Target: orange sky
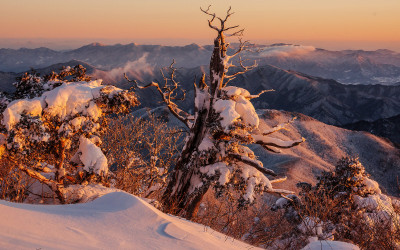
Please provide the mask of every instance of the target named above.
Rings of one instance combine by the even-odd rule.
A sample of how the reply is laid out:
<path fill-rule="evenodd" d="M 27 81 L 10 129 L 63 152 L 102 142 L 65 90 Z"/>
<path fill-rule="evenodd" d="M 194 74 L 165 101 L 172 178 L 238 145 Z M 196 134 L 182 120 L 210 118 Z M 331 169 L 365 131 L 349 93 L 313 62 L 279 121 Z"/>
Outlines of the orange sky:
<path fill-rule="evenodd" d="M 195 42 L 200 43 L 211 43 L 214 33 L 208 28 L 205 15 L 199 11 L 199 7 L 212 4 L 212 10 L 223 15 L 228 5 L 231 5 L 236 14 L 232 17 L 231 24 L 239 24 L 246 29 L 245 38 L 257 42 L 267 43 L 282 42 L 299 43 L 331 48 L 363 48 L 367 49 L 388 48 L 400 51 L 400 0 L 237 0 L 230 1 L 220 0 L 209 1 L 197 0 L 78 0 L 61 1 L 57 0 L 0 0 L 0 42 L 7 38 L 16 38 L 35 41 L 38 37 L 43 41 L 68 40 L 85 41 L 126 42 L 178 44 Z"/>

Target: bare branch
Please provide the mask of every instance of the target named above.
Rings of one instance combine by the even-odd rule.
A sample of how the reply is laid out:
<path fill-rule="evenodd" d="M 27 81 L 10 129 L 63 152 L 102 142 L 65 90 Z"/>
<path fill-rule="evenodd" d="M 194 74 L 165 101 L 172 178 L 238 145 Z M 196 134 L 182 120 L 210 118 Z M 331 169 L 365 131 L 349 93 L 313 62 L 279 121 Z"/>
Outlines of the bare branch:
<path fill-rule="evenodd" d="M 239 37 L 239 46 L 235 53 L 230 56 L 230 58 L 232 58 L 239 54 L 241 52 L 245 50 L 249 47 L 249 41 L 247 41 L 247 40 L 243 42 L 241 37 Z M 242 29 L 230 35 L 231 36 L 242 36 L 243 34 L 244 29 Z"/>
<path fill-rule="evenodd" d="M 231 12 L 231 8 L 232 10 L 231 5 L 227 11 L 226 17 L 225 18 L 223 22 L 226 22 L 229 17 L 235 13 L 233 12 Z"/>
<path fill-rule="evenodd" d="M 242 70 L 239 71 L 231 75 L 226 75 L 225 78 L 229 80 L 227 81 L 226 81 L 223 87 L 224 87 L 232 80 L 237 76 L 245 73 L 253 69 L 258 66 L 256 61 L 254 61 L 254 64 L 249 66 L 244 66 L 242 58 L 239 55 L 239 63 Z M 236 66 L 232 64 L 227 67 L 228 69 L 232 67 L 236 67 Z M 233 57 L 236 55 L 241 51 L 239 50 L 232 56 L 229 57 Z"/>
<path fill-rule="evenodd" d="M 277 176 L 274 171 L 265 168 L 257 161 L 245 156 L 237 154 L 229 154 L 228 157 L 229 157 L 244 163 L 253 167 L 264 174 L 273 176 Z"/>
<path fill-rule="evenodd" d="M 163 101 L 172 114 L 190 129 L 192 124 L 189 118 L 190 114 L 187 113 L 179 108 L 178 105 L 173 102 L 176 98 L 176 92 L 174 95 L 174 91 L 178 88 L 178 82 L 175 81 L 175 73 L 176 69 L 173 66 L 175 62 L 173 61 L 169 67 L 170 71 L 171 69 L 170 78 L 167 78 L 164 74 L 162 70 L 161 71 L 162 76 L 165 83 L 163 88 L 160 87 L 159 83 L 155 82 L 154 81 L 148 84 L 143 86 L 139 85 L 136 80 L 130 80 L 127 76 L 125 72 L 124 77 L 129 82 L 134 83 L 134 87 L 140 89 L 145 89 L 151 87 L 155 87 L 159 93 Z M 169 81 L 173 83 L 171 88 L 168 84 Z M 185 97 L 185 91 L 182 91 Z M 179 99 L 184 99 L 184 97 L 183 97 Z"/>
<path fill-rule="evenodd" d="M 240 37 L 243 36 L 244 29 L 240 29 L 242 30 L 239 30 L 231 34 L 228 34 L 226 35 L 227 37 L 238 36 Z M 238 27 L 240 26 L 235 26 Z"/>
<path fill-rule="evenodd" d="M 207 9 L 208 10 L 203 10 L 200 6 L 200 10 L 204 13 L 212 17 L 212 19 L 210 20 L 208 20 L 209 27 L 219 32 L 221 32 L 221 30 L 216 27 L 217 26 L 212 25 L 212 23 L 215 19 L 216 18 L 216 14 L 214 13 L 210 13 L 209 10 L 211 6 L 210 4 Z"/>
<path fill-rule="evenodd" d="M 236 28 L 240 26 L 238 25 L 234 26 L 225 28 L 225 24 L 227 20 L 228 20 L 230 16 L 234 14 L 234 12 L 231 12 L 231 7 L 228 9 L 224 19 L 217 17 L 215 13 L 209 13 L 211 5 L 210 4 L 206 10 L 200 7 L 200 10 L 204 13 L 212 17 L 212 19 L 210 20 L 208 20 L 209 27 L 217 31 L 219 32 L 217 33 L 221 33 L 231 29 L 235 29 Z M 216 27 L 217 26 L 212 25 L 213 21 L 217 18 L 220 22 L 220 28 Z"/>
<path fill-rule="evenodd" d="M 239 25 L 235 25 L 237 26 L 227 27 L 229 28 L 224 28 L 223 31 L 227 31 L 231 29 L 234 29 L 239 27 Z M 235 31 L 235 33 L 236 33 L 236 32 Z"/>
<path fill-rule="evenodd" d="M 216 15 L 214 14 L 216 13 L 209 13 L 209 11 L 211 6 L 210 4 L 206 10 L 205 10 L 201 7 L 200 6 L 200 10 L 204 13 L 213 17 L 214 19 Z"/>
<path fill-rule="evenodd" d="M 200 89 L 204 90 L 205 89 L 208 87 L 205 80 L 205 73 L 203 73 L 199 83 L 200 87 Z"/>

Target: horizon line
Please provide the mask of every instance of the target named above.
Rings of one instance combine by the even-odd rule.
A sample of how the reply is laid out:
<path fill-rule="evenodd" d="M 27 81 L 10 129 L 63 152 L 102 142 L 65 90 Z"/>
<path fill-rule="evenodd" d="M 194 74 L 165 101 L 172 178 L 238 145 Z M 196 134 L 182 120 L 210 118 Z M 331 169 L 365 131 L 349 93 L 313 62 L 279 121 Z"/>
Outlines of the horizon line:
<path fill-rule="evenodd" d="M 195 44 L 201 46 L 205 46 L 212 45 L 212 41 L 208 39 L 167 38 L 154 38 L 150 39 L 142 38 L 135 39 L 131 38 L 112 39 L 108 38 L 42 38 L 0 38 L 0 49 L 31 49 L 46 48 L 58 51 L 74 50 L 86 46 L 94 44 L 98 44 L 106 46 L 125 45 L 133 44 L 140 45 L 171 46 L 181 47 Z M 352 50 L 374 51 L 379 50 L 389 50 L 400 53 L 400 41 L 373 41 L 361 40 L 357 41 L 341 40 L 294 40 L 290 41 L 285 39 L 255 39 L 248 41 L 252 44 L 270 46 L 270 45 L 279 44 L 310 46 L 320 49 L 335 51 Z M 231 42 L 231 44 L 235 44 L 237 42 Z"/>

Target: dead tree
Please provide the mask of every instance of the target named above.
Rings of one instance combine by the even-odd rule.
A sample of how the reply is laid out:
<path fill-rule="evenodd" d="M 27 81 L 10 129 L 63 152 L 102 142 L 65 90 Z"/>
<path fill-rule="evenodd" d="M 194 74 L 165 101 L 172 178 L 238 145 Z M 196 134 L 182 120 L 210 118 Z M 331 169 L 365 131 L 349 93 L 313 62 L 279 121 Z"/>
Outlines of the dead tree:
<path fill-rule="evenodd" d="M 284 141 L 269 137 L 269 135 L 283 128 L 285 124 L 273 128 L 269 131 L 262 131 L 258 130 L 259 118 L 250 100 L 267 91 L 264 91 L 257 95 L 252 95 L 245 89 L 226 85 L 238 75 L 242 74 L 256 67 L 256 63 L 250 66 L 245 66 L 240 56 L 236 66 L 232 63 L 232 59 L 242 51 L 248 48 L 249 42 L 240 40 L 243 30 L 236 31 L 239 26 L 226 26 L 227 22 L 232 13 L 230 7 L 224 18 L 218 17 L 207 9 L 200 10 L 210 17 L 207 24 L 218 33 L 214 41 L 214 47 L 210 62 L 209 85 L 206 84 L 204 73 L 199 83 L 194 83 L 195 99 L 194 97 L 195 114 L 191 115 L 181 110 L 174 101 L 176 100 L 176 92 L 179 88 L 175 75 L 174 63 L 169 67 L 170 77 L 163 75 L 164 83 L 152 82 L 144 86 L 139 85 L 136 81 L 127 80 L 135 84 L 136 88 L 156 87 L 162 99 L 171 112 L 190 129 L 182 152 L 171 175 L 169 183 L 162 197 L 162 201 L 165 211 L 183 216 L 189 219 L 196 214 L 202 198 L 212 185 L 219 193 L 235 191 L 241 194 L 240 200 L 243 205 L 253 202 L 255 192 L 267 192 L 284 194 L 291 192 L 284 190 L 277 190 L 272 187 L 272 183 L 284 180 L 284 178 L 273 180 L 269 180 L 265 175 L 277 176 L 272 170 L 264 168 L 262 162 L 257 160 L 253 152 L 245 145 L 254 143 L 262 145 L 266 149 L 276 152 L 280 148 L 290 148 L 304 141 L 304 138 L 293 141 Z M 229 43 L 225 40 L 229 36 L 239 36 L 240 45 L 232 55 L 227 54 Z M 233 74 L 228 71 L 232 68 L 236 68 Z M 233 30 L 232 35 L 225 32 Z"/>

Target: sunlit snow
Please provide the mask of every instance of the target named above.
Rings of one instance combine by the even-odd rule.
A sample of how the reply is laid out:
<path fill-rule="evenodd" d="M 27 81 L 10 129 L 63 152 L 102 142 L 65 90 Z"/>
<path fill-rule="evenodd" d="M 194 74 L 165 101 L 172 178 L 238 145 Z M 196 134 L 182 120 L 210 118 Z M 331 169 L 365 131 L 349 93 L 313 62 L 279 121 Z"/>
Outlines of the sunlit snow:
<path fill-rule="evenodd" d="M 141 199 L 123 192 L 112 192 L 89 203 L 66 205 L 38 205 L 18 204 L 0 200 L 0 249 L 7 249 L 175 249 L 247 249 L 252 246 L 228 237 L 204 226 L 162 213 Z"/>

